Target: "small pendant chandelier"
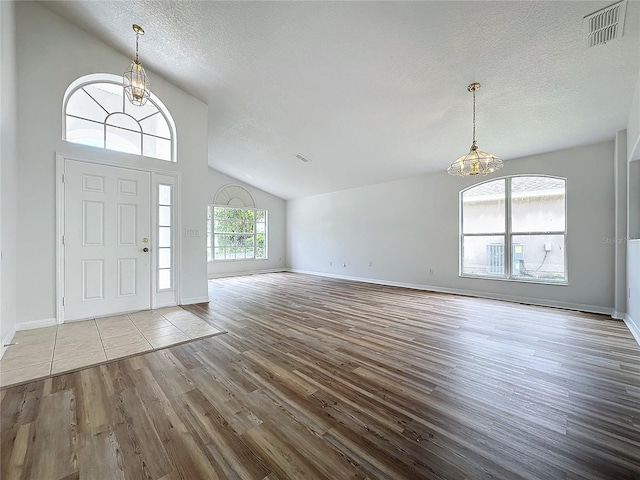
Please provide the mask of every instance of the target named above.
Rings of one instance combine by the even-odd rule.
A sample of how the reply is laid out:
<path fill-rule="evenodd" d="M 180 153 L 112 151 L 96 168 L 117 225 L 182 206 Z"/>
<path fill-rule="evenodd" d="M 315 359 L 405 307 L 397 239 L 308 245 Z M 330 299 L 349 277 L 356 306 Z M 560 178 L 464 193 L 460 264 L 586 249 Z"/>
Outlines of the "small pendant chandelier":
<path fill-rule="evenodd" d="M 150 95 L 150 86 L 148 78 L 138 58 L 138 44 L 139 36 L 145 33 L 142 27 L 134 23 L 132 27 L 136 34 L 136 46 L 135 59 L 123 75 L 123 81 L 124 91 L 128 99 L 133 105 L 142 106 L 146 103 Z"/>
<path fill-rule="evenodd" d="M 460 157 L 448 167 L 447 172 L 452 175 L 456 175 L 464 177 L 479 175 L 486 175 L 500 169 L 503 165 L 503 161 L 491 154 L 479 150 L 476 144 L 475 131 L 475 92 L 482 86 L 478 83 L 473 83 L 468 86 L 467 90 L 473 94 L 473 141 L 469 153 Z"/>

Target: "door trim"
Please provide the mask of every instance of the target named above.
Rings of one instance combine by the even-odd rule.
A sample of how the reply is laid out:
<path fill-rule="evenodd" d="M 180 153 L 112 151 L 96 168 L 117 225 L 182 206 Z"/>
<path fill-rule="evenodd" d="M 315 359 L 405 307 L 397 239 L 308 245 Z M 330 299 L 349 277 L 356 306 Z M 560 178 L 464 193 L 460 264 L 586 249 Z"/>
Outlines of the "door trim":
<path fill-rule="evenodd" d="M 175 245 L 176 253 L 173 257 L 174 279 L 174 305 L 178 305 L 180 288 L 180 277 L 182 252 L 181 245 L 181 172 L 156 168 L 145 167 L 100 159 L 88 159 L 56 152 L 55 170 L 56 174 L 56 324 L 62 324 L 65 320 L 64 314 L 65 256 L 63 241 L 63 235 L 65 223 L 65 188 L 63 180 L 66 159 L 78 162 L 145 172 L 150 174 L 151 181 L 150 202 L 150 226 L 153 240 L 157 235 L 157 217 L 154 213 L 157 209 L 157 205 L 153 204 L 156 198 L 157 179 L 158 175 L 175 177 L 175 228 L 172 232 L 172 245 Z M 157 284 L 157 269 L 154 255 L 151 263 L 151 278 L 149 294 L 151 309 L 163 306 L 169 306 L 166 302 L 161 305 L 156 305 L 154 292 Z"/>

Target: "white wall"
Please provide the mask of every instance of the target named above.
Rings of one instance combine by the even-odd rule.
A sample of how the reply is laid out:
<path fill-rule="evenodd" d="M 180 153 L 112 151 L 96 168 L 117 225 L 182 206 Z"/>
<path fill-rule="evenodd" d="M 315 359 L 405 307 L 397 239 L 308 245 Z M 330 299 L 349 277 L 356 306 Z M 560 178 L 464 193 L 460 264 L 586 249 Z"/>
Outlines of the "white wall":
<path fill-rule="evenodd" d="M 640 344 L 640 73 L 634 93 L 627 129 L 628 181 L 627 185 L 628 205 L 628 229 L 627 254 L 627 314 L 625 318 L 627 324 Z"/>
<path fill-rule="evenodd" d="M 640 345 L 640 239 L 636 239 L 628 241 L 627 257 L 628 261 L 627 276 L 627 283 L 629 295 L 627 302 L 627 314 L 625 318 L 627 325 L 634 335 Z"/>
<path fill-rule="evenodd" d="M 449 176 L 445 172 L 371 186 L 287 201 L 287 264 L 294 270 L 367 279 L 378 282 L 406 284 L 445 291 L 454 291 L 529 302 L 611 313 L 614 297 L 614 243 L 607 240 L 614 237 L 614 216 L 613 141 L 507 161 L 501 175 L 524 174 L 548 174 L 567 178 L 568 231 L 567 244 L 569 284 L 565 286 L 532 284 L 481 279 L 459 278 L 458 273 L 458 191 L 478 181 Z"/>
<path fill-rule="evenodd" d="M 11 2 L 0 2 L 1 53 L 0 78 L 0 110 L 1 114 L 0 143 L 0 247 L 1 254 L 0 263 L 0 343 L 0 356 L 4 351 L 2 345 L 10 341 L 15 330 L 16 316 L 16 206 L 17 158 L 16 135 L 16 75 L 15 4 Z"/>
<path fill-rule="evenodd" d="M 640 72 L 639 74 L 632 101 L 630 113 L 627 128 L 627 153 L 629 165 L 628 193 L 629 197 L 628 206 L 628 228 L 630 238 L 640 238 L 640 132 Z"/>
<path fill-rule="evenodd" d="M 629 161 L 636 160 L 640 160 L 640 73 L 639 73 L 635 88 L 633 97 L 632 99 L 630 113 L 627 126 L 627 152 L 629 157 Z"/>
<path fill-rule="evenodd" d="M 282 199 L 213 169 L 209 168 L 207 192 L 207 203 L 212 204 L 215 195 L 221 187 L 231 184 L 240 185 L 250 191 L 254 198 L 257 208 L 268 210 L 268 259 L 264 260 L 208 262 L 208 276 L 214 277 L 261 272 L 285 269 L 285 220 L 286 202 Z"/>
<path fill-rule="evenodd" d="M 86 74 L 103 72 L 121 74 L 131 62 L 130 58 L 117 52 L 37 3 L 20 1 L 16 6 L 17 21 L 18 121 L 18 214 L 17 237 L 18 244 L 17 315 L 19 325 L 47 321 L 55 317 L 55 153 L 59 152 L 86 159 L 103 159 L 126 166 L 134 163 L 140 166 L 181 172 L 183 185 L 181 203 L 182 229 L 206 230 L 207 132 L 207 107 L 195 98 L 148 71 L 153 91 L 171 112 L 177 128 L 178 163 L 166 162 L 62 142 L 62 108 L 63 94 L 71 82 Z M 181 303 L 207 300 L 205 237 L 183 237 L 181 255 Z"/>

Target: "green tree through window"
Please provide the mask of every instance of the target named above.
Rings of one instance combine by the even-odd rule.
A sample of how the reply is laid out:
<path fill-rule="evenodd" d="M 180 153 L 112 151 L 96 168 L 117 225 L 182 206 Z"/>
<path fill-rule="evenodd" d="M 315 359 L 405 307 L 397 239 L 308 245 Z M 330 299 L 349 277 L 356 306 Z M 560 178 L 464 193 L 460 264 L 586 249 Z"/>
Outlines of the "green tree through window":
<path fill-rule="evenodd" d="M 208 209 L 207 236 L 207 253 L 208 261 L 231 260 L 251 260 L 267 258 L 267 220 L 268 214 L 266 210 L 228 207 L 222 207 L 210 205 Z"/>

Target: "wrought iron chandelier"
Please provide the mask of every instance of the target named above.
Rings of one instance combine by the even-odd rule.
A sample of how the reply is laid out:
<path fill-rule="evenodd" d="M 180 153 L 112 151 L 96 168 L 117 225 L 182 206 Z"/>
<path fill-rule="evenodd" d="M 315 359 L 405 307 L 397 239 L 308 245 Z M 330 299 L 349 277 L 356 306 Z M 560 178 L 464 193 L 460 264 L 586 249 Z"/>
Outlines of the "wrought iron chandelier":
<path fill-rule="evenodd" d="M 129 101 L 133 104 L 139 106 L 145 105 L 150 95 L 150 84 L 147 75 L 138 59 L 138 43 L 139 37 L 145 33 L 142 27 L 134 23 L 132 27 L 136 34 L 136 46 L 135 59 L 124 73 L 123 78 L 124 91 Z"/>
<path fill-rule="evenodd" d="M 491 154 L 479 150 L 476 144 L 475 131 L 475 92 L 482 86 L 478 83 L 473 83 L 468 86 L 467 90 L 473 94 L 473 141 L 469 153 L 460 157 L 448 167 L 447 172 L 452 175 L 456 175 L 464 177 L 478 175 L 486 175 L 500 169 L 503 165 L 503 161 Z"/>

